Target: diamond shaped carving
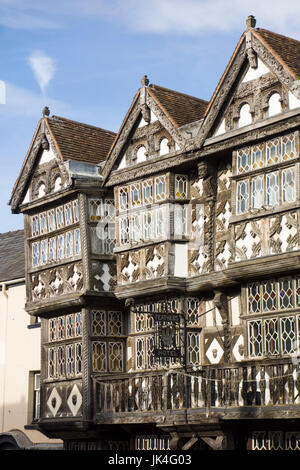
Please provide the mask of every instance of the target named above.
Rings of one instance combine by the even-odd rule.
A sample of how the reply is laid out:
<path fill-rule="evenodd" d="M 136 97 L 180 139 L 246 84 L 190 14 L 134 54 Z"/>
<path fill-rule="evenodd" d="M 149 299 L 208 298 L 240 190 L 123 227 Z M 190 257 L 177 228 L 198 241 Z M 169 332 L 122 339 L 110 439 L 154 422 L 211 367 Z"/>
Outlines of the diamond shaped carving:
<path fill-rule="evenodd" d="M 209 359 L 210 363 L 215 364 L 219 363 L 224 353 L 224 351 L 219 342 L 214 338 L 207 350 L 206 353 L 207 358 Z"/>
<path fill-rule="evenodd" d="M 67 401 L 67 403 L 71 412 L 72 412 L 73 416 L 76 416 L 82 404 L 82 396 L 76 384 L 75 384 L 72 389 Z"/>
<path fill-rule="evenodd" d="M 62 401 L 62 400 L 56 388 L 53 388 L 47 402 L 47 405 L 53 416 L 55 417 L 61 405 Z"/>

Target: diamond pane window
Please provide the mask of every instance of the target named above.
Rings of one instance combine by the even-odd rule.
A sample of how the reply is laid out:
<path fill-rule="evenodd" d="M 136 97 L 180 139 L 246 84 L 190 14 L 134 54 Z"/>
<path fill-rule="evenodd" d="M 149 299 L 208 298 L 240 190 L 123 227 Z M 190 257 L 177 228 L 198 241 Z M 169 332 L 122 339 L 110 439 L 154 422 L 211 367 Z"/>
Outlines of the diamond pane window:
<path fill-rule="evenodd" d="M 73 232 L 71 231 L 66 233 L 66 257 L 72 257 L 73 255 Z"/>
<path fill-rule="evenodd" d="M 195 298 L 187 298 L 186 300 L 187 304 L 186 309 L 187 307 L 187 318 L 188 326 L 199 326 L 200 316 L 200 304 L 199 299 Z"/>
<path fill-rule="evenodd" d="M 293 308 L 294 306 L 294 295 L 293 284 L 293 280 L 288 278 L 284 278 L 279 280 L 279 307 L 280 309 L 284 309 Z"/>
<path fill-rule="evenodd" d="M 258 357 L 262 356 L 263 352 L 263 343 L 262 326 L 262 322 L 261 320 L 257 320 L 255 321 L 251 321 L 248 323 L 249 333 L 249 356 L 252 357 Z"/>
<path fill-rule="evenodd" d="M 56 215 L 57 227 L 58 229 L 64 227 L 64 214 L 63 207 L 61 206 L 57 208 L 56 209 Z"/>
<path fill-rule="evenodd" d="M 55 377 L 56 371 L 56 359 L 55 348 L 49 348 L 48 353 L 48 378 Z"/>
<path fill-rule="evenodd" d="M 127 210 L 128 208 L 128 189 L 127 187 L 123 187 L 119 189 L 119 210 L 122 211 Z"/>
<path fill-rule="evenodd" d="M 175 198 L 178 199 L 185 199 L 187 198 L 188 184 L 188 180 L 187 176 L 183 175 L 175 175 Z"/>
<path fill-rule="evenodd" d="M 67 338 L 71 338 L 74 337 L 74 315 L 72 314 L 70 314 L 66 316 L 66 334 Z"/>
<path fill-rule="evenodd" d="M 92 342 L 92 360 L 93 370 L 99 372 L 106 372 L 107 368 L 106 359 L 106 342 Z"/>
<path fill-rule="evenodd" d="M 33 267 L 35 267 L 39 265 L 40 258 L 39 255 L 40 247 L 40 243 L 38 242 L 34 242 L 32 245 L 32 263 Z"/>
<path fill-rule="evenodd" d="M 65 214 L 65 225 L 68 226 L 72 224 L 73 222 L 72 204 L 73 203 L 68 203 L 64 206 Z"/>
<path fill-rule="evenodd" d="M 292 134 L 291 135 L 285 136 L 281 138 L 281 155 L 282 161 L 285 161 L 291 159 L 295 157 L 295 136 L 296 135 Z"/>
<path fill-rule="evenodd" d="M 56 320 L 54 317 L 53 319 L 49 319 L 49 341 L 55 341 L 56 337 Z"/>
<path fill-rule="evenodd" d="M 237 183 L 237 213 L 243 213 L 249 210 L 249 180 L 247 179 L 248 180 L 244 180 Z"/>
<path fill-rule="evenodd" d="M 136 368 L 138 369 L 142 369 L 144 366 L 144 346 L 145 338 L 137 338 L 136 341 Z"/>
<path fill-rule="evenodd" d="M 121 372 L 123 369 L 123 343 L 119 342 L 109 342 L 109 371 L 112 372 Z"/>
<path fill-rule="evenodd" d="M 147 181 L 143 181 L 142 185 L 143 197 L 143 201 L 144 205 L 148 205 L 153 203 L 153 184 L 152 180 L 145 180 Z"/>
<path fill-rule="evenodd" d="M 279 204 L 279 175 L 278 171 L 276 172 L 270 173 L 266 175 L 266 202 L 267 206 L 271 206 L 271 207 L 275 206 Z"/>
<path fill-rule="evenodd" d="M 81 252 L 80 232 L 80 229 L 75 229 L 74 234 L 74 253 L 75 255 L 79 255 Z"/>
<path fill-rule="evenodd" d="M 155 178 L 155 199 L 156 201 L 160 201 L 166 199 L 166 176 L 164 175 Z"/>
<path fill-rule="evenodd" d="M 66 372 L 67 376 L 73 376 L 75 372 L 75 361 L 74 348 L 74 344 L 68 344 L 70 345 L 66 345 Z"/>
<path fill-rule="evenodd" d="M 198 365 L 201 363 L 200 352 L 200 333 L 196 332 L 188 332 L 187 337 L 187 363 L 190 365 Z"/>
<path fill-rule="evenodd" d="M 237 151 L 237 170 L 238 174 L 240 174 L 248 171 L 251 169 L 250 166 L 250 150 L 249 148 L 245 148 Z"/>
<path fill-rule="evenodd" d="M 283 170 L 282 173 L 282 194 L 283 202 L 290 202 L 295 201 L 295 170 L 293 166 L 292 168 L 288 168 Z"/>
<path fill-rule="evenodd" d="M 155 210 L 155 236 L 158 238 L 166 235 L 167 231 L 166 229 L 166 225 L 168 220 L 166 206 L 162 206 Z"/>
<path fill-rule="evenodd" d="M 65 353 L 64 348 L 63 346 L 59 346 L 57 349 L 57 372 L 58 376 L 64 376 L 65 374 Z"/>
<path fill-rule="evenodd" d="M 108 312 L 108 335 L 115 336 L 120 336 L 122 333 L 122 316 L 121 312 Z"/>
<path fill-rule="evenodd" d="M 266 143 L 266 159 L 267 165 L 270 165 L 278 163 L 279 161 L 280 152 L 279 151 L 279 139 L 275 139 Z"/>
<path fill-rule="evenodd" d="M 259 144 L 261 145 L 255 145 L 252 149 L 252 169 L 255 170 L 263 167 L 264 165 L 264 158 L 265 160 L 264 151 L 264 144 Z"/>
<path fill-rule="evenodd" d="M 65 338 L 65 317 L 62 316 L 57 318 L 57 328 L 58 340 L 66 339 Z"/>
<path fill-rule="evenodd" d="M 278 322 L 277 318 L 273 319 L 268 319 L 264 321 L 265 335 L 265 353 L 268 354 L 274 355 L 279 354 L 279 339 Z"/>
<path fill-rule="evenodd" d="M 40 234 L 44 234 L 47 233 L 47 219 L 46 212 L 44 212 L 39 215 L 40 220 Z"/>
<path fill-rule="evenodd" d="M 294 349 L 296 341 L 296 337 L 295 318 L 293 317 L 286 317 L 280 319 L 281 329 L 281 350 L 282 354 L 290 354 L 294 352 Z"/>
<path fill-rule="evenodd" d="M 153 211 L 148 211 L 143 214 L 143 226 L 144 240 L 153 240 L 154 236 L 154 215 Z"/>
<path fill-rule="evenodd" d="M 76 343 L 75 346 L 75 373 L 77 374 L 81 374 L 82 370 L 82 344 L 80 343 Z"/>
<path fill-rule="evenodd" d="M 253 178 L 251 184 L 252 188 L 251 189 L 251 207 L 254 209 L 258 209 L 262 207 L 264 203 L 264 175 L 260 175 Z"/>
<path fill-rule="evenodd" d="M 142 240 L 142 217 L 140 213 L 139 214 L 135 214 L 131 216 L 131 220 L 132 236 L 132 240 L 137 243 Z"/>
<path fill-rule="evenodd" d="M 296 306 L 299 307 L 300 307 L 300 278 L 296 278 L 295 283 L 295 298 Z"/>
<path fill-rule="evenodd" d="M 127 217 L 123 217 L 119 219 L 119 224 L 120 242 L 122 244 L 124 244 L 129 242 L 129 221 Z"/>
<path fill-rule="evenodd" d="M 145 327 L 145 317 L 144 313 L 139 312 L 137 306 L 137 312 L 135 316 L 135 330 L 136 332 L 140 332 L 144 331 Z"/>
<path fill-rule="evenodd" d="M 41 265 L 43 265 L 47 264 L 48 258 L 48 240 L 46 239 L 41 241 Z"/>
<path fill-rule="evenodd" d="M 256 284 L 252 284 L 248 285 L 248 312 L 251 313 L 259 313 L 261 310 L 260 288 L 260 283 L 254 283 Z"/>
<path fill-rule="evenodd" d="M 36 236 L 39 235 L 40 231 L 39 230 L 39 216 L 33 216 L 32 219 L 32 236 Z"/>
<path fill-rule="evenodd" d="M 55 210 L 53 209 L 48 211 L 48 226 L 49 232 L 56 230 L 56 225 Z"/>
<path fill-rule="evenodd" d="M 276 310 L 277 306 L 276 297 L 276 283 L 272 281 L 269 281 L 262 283 L 262 302 L 263 310 L 264 312 Z"/>
<path fill-rule="evenodd" d="M 132 208 L 136 208 L 141 206 L 141 195 L 140 184 L 134 184 L 130 186 L 131 200 L 131 206 Z"/>
<path fill-rule="evenodd" d="M 79 221 L 79 207 L 78 200 L 74 200 L 76 201 L 73 201 L 73 209 L 74 223 L 75 223 Z"/>
<path fill-rule="evenodd" d="M 91 323 L 92 329 L 92 335 L 97 336 L 105 336 L 106 334 L 106 316 L 104 311 L 92 311 L 92 319 L 91 317 L 92 325 Z"/>
<path fill-rule="evenodd" d="M 101 199 L 89 199 L 89 217 L 90 221 L 95 222 L 100 221 L 102 217 L 101 216 L 102 207 L 102 203 Z"/>
<path fill-rule="evenodd" d="M 58 238 L 58 259 L 60 260 L 64 258 L 64 235 L 59 235 Z"/>
<path fill-rule="evenodd" d="M 154 346 L 154 337 L 152 336 L 150 336 L 146 338 L 146 368 L 153 368 L 155 365 Z"/>
<path fill-rule="evenodd" d="M 82 332 L 82 319 L 81 312 L 77 312 L 75 315 L 75 336 L 81 336 Z"/>

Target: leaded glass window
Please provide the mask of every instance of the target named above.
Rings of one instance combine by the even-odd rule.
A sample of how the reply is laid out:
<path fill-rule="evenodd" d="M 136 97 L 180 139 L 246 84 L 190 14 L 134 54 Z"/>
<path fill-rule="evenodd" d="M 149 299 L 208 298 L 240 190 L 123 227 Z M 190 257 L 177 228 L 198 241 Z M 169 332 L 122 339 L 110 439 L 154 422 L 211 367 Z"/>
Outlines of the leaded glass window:
<path fill-rule="evenodd" d="M 106 334 L 106 313 L 107 312 L 103 311 L 93 310 L 95 311 L 92 311 L 91 325 L 92 329 L 92 335 L 97 336 L 105 336 Z"/>
<path fill-rule="evenodd" d="M 32 263 L 33 267 L 39 266 L 40 258 L 39 253 L 40 255 L 40 243 L 38 242 L 34 242 L 32 245 Z"/>
<path fill-rule="evenodd" d="M 261 300 L 260 289 L 260 285 L 259 283 L 256 283 L 248 285 L 248 292 L 247 296 L 248 302 L 248 312 L 251 313 L 259 313 L 261 310 Z"/>
<path fill-rule="evenodd" d="M 66 233 L 66 257 L 72 257 L 73 255 L 73 233 L 74 232 L 70 231 Z"/>
<path fill-rule="evenodd" d="M 252 169 L 254 170 L 262 168 L 264 165 L 264 158 L 265 160 L 264 151 L 264 144 L 259 144 L 261 145 L 255 145 L 252 149 Z"/>
<path fill-rule="evenodd" d="M 82 344 L 80 343 L 76 343 L 75 346 L 75 371 L 76 375 L 81 374 L 82 370 Z"/>
<path fill-rule="evenodd" d="M 254 209 L 258 209 L 262 207 L 264 203 L 264 175 L 259 175 L 255 177 L 254 177 L 251 182 L 252 186 L 251 191 L 251 207 Z"/>
<path fill-rule="evenodd" d="M 129 242 L 129 219 L 126 217 L 121 217 L 119 220 L 119 224 L 120 242 L 122 244 L 124 244 Z"/>
<path fill-rule="evenodd" d="M 279 139 L 277 138 L 267 142 L 266 147 L 266 161 L 268 165 L 271 165 L 279 162 L 280 157 L 279 144 Z"/>
<path fill-rule="evenodd" d="M 64 248 L 65 238 L 64 240 L 64 235 L 59 235 L 58 238 L 58 259 L 60 260 L 64 258 L 65 251 Z"/>
<path fill-rule="evenodd" d="M 285 161 L 291 159 L 295 157 L 295 136 L 296 135 L 292 134 L 291 135 L 285 136 L 281 138 L 281 153 L 282 161 Z"/>
<path fill-rule="evenodd" d="M 265 336 L 265 352 L 268 354 L 275 355 L 279 354 L 279 333 L 278 322 L 277 318 L 271 318 L 273 319 L 268 319 L 264 320 Z"/>
<path fill-rule="evenodd" d="M 66 346 L 66 372 L 67 376 L 73 376 L 75 373 L 75 359 L 74 348 L 74 344 L 69 344 L 67 345 Z"/>
<path fill-rule="evenodd" d="M 37 215 L 32 217 L 32 236 L 36 236 L 39 235 L 40 231 L 39 230 L 39 215 L 38 217 Z"/>
<path fill-rule="evenodd" d="M 293 279 L 289 278 L 284 278 L 279 280 L 279 307 L 280 309 L 293 308 L 294 306 L 294 294 L 293 283 Z"/>
<path fill-rule="evenodd" d="M 93 370 L 97 372 L 106 372 L 107 368 L 106 357 L 106 342 L 102 342 L 96 341 L 98 342 L 93 341 L 95 342 L 92 342 L 92 358 Z"/>
<path fill-rule="evenodd" d="M 166 176 L 164 175 L 160 176 L 155 178 L 155 199 L 156 201 L 160 201 L 166 199 L 167 195 L 166 190 Z"/>
<path fill-rule="evenodd" d="M 130 186 L 131 202 L 131 208 L 136 208 L 141 206 L 141 194 L 140 185 L 138 182 L 137 184 L 133 184 Z"/>
<path fill-rule="evenodd" d="M 55 377 L 56 373 L 56 352 L 55 348 L 49 348 L 48 351 L 48 377 L 53 378 L 51 377 Z"/>
<path fill-rule="evenodd" d="M 48 226 L 49 232 L 56 230 L 56 224 L 55 211 L 56 210 L 52 209 L 48 211 Z"/>
<path fill-rule="evenodd" d="M 144 231 L 143 236 L 144 236 L 144 240 L 153 240 L 154 236 L 154 215 L 153 211 L 147 211 L 143 213 L 143 227 Z"/>
<path fill-rule="evenodd" d="M 47 233 L 47 217 L 46 212 L 44 212 L 39 215 L 40 220 L 40 234 L 44 234 Z"/>
<path fill-rule="evenodd" d="M 144 368 L 144 348 L 145 338 L 143 337 L 141 338 L 137 338 L 136 341 L 136 367 L 137 369 L 141 369 Z"/>
<path fill-rule="evenodd" d="M 243 173 L 249 171 L 251 167 L 250 166 L 250 150 L 249 148 L 245 148 L 237 151 L 237 169 L 238 173 Z"/>
<path fill-rule="evenodd" d="M 139 212 L 138 214 L 133 214 L 131 217 L 132 237 L 133 242 L 134 242 L 138 243 L 142 238 L 142 216 Z"/>
<path fill-rule="evenodd" d="M 89 199 L 89 217 L 90 221 L 95 222 L 100 221 L 101 219 L 101 199 L 97 199 L 93 198 L 94 199 Z"/>
<path fill-rule="evenodd" d="M 257 320 L 253 321 L 248 322 L 248 327 L 249 349 L 249 356 L 252 357 L 259 357 L 263 355 L 263 339 L 262 324 L 262 320 Z"/>
<path fill-rule="evenodd" d="M 80 229 L 75 229 L 74 232 L 74 253 L 75 255 L 79 255 L 81 252 L 81 248 L 80 233 Z"/>
<path fill-rule="evenodd" d="M 262 284 L 262 301 L 263 311 L 265 312 L 269 311 L 276 310 L 277 306 L 276 283 L 272 281 L 267 281 Z"/>
<path fill-rule="evenodd" d="M 188 179 L 186 175 L 175 175 L 175 198 L 178 199 L 186 199 L 188 194 Z"/>
<path fill-rule="evenodd" d="M 57 372 L 58 376 L 64 376 L 65 374 L 65 351 L 63 346 L 59 346 L 57 349 Z"/>
<path fill-rule="evenodd" d="M 248 211 L 249 207 L 249 180 L 242 180 L 237 183 L 237 213 L 239 214 Z"/>
<path fill-rule="evenodd" d="M 73 203 L 68 203 L 64 205 L 65 215 L 65 225 L 68 226 L 72 224 L 73 222 L 72 204 Z"/>
<path fill-rule="evenodd" d="M 143 195 L 143 203 L 144 205 L 148 205 L 153 203 L 153 181 L 151 180 L 145 180 L 147 181 L 143 181 L 142 185 Z"/>
<path fill-rule="evenodd" d="M 282 172 L 282 192 L 283 192 L 282 196 L 283 202 L 291 202 L 295 200 L 295 169 L 296 168 L 293 167 L 285 169 Z"/>
<path fill-rule="evenodd" d="M 63 206 L 61 206 L 56 208 L 56 214 L 57 228 L 59 229 L 64 227 L 64 215 Z"/>
<path fill-rule="evenodd" d="M 123 188 L 119 188 L 119 209 L 120 211 L 124 211 L 128 209 L 128 188 L 126 187 L 121 187 Z"/>
<path fill-rule="evenodd" d="M 41 265 L 43 265 L 47 264 L 48 258 L 48 240 L 46 239 L 41 241 Z"/>
<path fill-rule="evenodd" d="M 122 316 L 121 312 L 108 312 L 108 335 L 115 336 L 120 336 L 122 333 Z"/>
<path fill-rule="evenodd" d="M 73 201 L 73 207 L 74 223 L 75 223 L 79 221 L 79 207 L 78 200 L 74 200 L 76 201 Z"/>
<path fill-rule="evenodd" d="M 65 339 L 65 317 L 63 316 L 57 318 L 57 339 L 60 340 Z"/>
<path fill-rule="evenodd" d="M 266 176 L 266 202 L 267 206 L 271 206 L 271 207 L 275 206 L 279 204 L 279 172 L 277 171 L 272 173 L 268 173 Z"/>
<path fill-rule="evenodd" d="M 74 314 L 70 314 L 66 316 L 66 334 L 67 338 L 71 338 L 74 337 L 74 331 L 75 333 L 74 324 Z"/>
<path fill-rule="evenodd" d="M 198 365 L 201 363 L 200 350 L 200 333 L 198 332 L 188 332 L 187 335 L 187 363 L 191 365 Z"/>
<path fill-rule="evenodd" d="M 187 322 L 188 326 L 199 326 L 200 318 L 200 303 L 198 298 L 187 298 L 186 300 L 187 318 Z"/>
<path fill-rule="evenodd" d="M 296 333 L 295 318 L 293 317 L 285 317 L 280 319 L 281 331 L 281 338 L 282 354 L 290 354 L 294 352 L 295 351 L 296 337 Z"/>

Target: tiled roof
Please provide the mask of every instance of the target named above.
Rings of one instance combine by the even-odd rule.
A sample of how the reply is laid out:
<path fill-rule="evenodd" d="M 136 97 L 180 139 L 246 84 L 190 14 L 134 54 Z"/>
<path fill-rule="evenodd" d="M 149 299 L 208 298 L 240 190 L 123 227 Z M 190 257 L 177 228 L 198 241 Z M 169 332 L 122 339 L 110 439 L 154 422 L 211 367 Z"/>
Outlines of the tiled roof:
<path fill-rule="evenodd" d="M 18 230 L 0 234 L 0 282 L 9 281 L 15 279 L 23 278 L 25 274 L 24 242 L 24 234 L 23 230 Z"/>
<path fill-rule="evenodd" d="M 300 55 L 300 42 L 294 39 L 260 28 L 253 29 L 254 34 L 266 44 L 269 49 L 271 49 L 274 54 L 290 71 L 295 78 L 298 79 L 300 78 L 300 63 L 299 59 Z"/>
<path fill-rule="evenodd" d="M 185 94 L 175 91 L 153 84 L 152 84 L 147 88 L 150 94 L 160 105 L 165 111 L 176 128 L 193 122 L 194 122 L 203 118 L 208 102 L 204 100 Z"/>
<path fill-rule="evenodd" d="M 115 139 L 116 135 L 115 133 L 98 127 L 78 122 L 57 116 L 53 116 L 49 118 L 44 118 L 52 135 L 57 144 L 63 160 L 74 160 L 83 162 L 96 164 L 105 160 L 110 149 Z"/>

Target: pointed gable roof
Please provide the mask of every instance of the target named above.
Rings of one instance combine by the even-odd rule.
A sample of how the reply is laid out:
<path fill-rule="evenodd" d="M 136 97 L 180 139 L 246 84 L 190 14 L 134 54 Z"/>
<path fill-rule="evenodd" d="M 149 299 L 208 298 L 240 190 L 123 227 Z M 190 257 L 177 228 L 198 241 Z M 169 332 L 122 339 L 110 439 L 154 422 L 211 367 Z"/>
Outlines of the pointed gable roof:
<path fill-rule="evenodd" d="M 63 160 L 74 160 L 82 162 L 97 164 L 104 161 L 116 137 L 116 133 L 94 126 L 75 121 L 54 115 L 50 118 L 45 118 L 46 123 L 57 145 Z"/>
<path fill-rule="evenodd" d="M 300 42 L 289 37 L 260 28 L 248 25 L 247 29 L 243 32 L 211 98 L 206 109 L 203 124 L 199 131 L 198 138 L 198 145 L 202 145 L 214 123 L 224 103 L 229 92 L 233 86 L 240 70 L 247 59 L 247 48 L 250 47 L 258 54 L 274 74 L 286 85 L 288 89 L 292 89 L 296 97 L 300 100 Z M 253 35 L 249 45 L 249 35 Z"/>
<path fill-rule="evenodd" d="M 263 29 L 259 28 L 253 29 L 253 34 L 260 39 L 273 54 L 285 67 L 289 69 L 290 73 L 298 80 L 300 79 L 300 41 L 290 38 L 286 36 Z"/>
<path fill-rule="evenodd" d="M 148 88 L 149 93 L 158 104 L 163 108 L 170 119 L 177 128 L 182 126 L 202 119 L 209 102 L 189 95 L 172 90 L 153 84 L 151 84 Z"/>
<path fill-rule="evenodd" d="M 39 121 L 18 177 L 13 188 L 9 203 L 13 211 L 15 211 L 21 199 L 28 182 L 30 178 L 40 150 L 45 139 L 49 140 L 54 144 L 57 157 L 61 162 L 72 160 L 93 164 L 98 164 L 104 161 L 116 137 L 116 133 L 98 127 L 57 116 L 47 117 L 43 116 Z"/>

